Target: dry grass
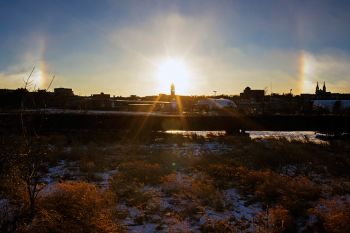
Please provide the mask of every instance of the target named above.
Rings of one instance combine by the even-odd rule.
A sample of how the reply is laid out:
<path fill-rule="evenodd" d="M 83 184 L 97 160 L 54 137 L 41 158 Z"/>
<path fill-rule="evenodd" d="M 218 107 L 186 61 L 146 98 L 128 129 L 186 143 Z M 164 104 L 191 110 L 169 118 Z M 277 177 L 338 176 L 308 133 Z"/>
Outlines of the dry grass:
<path fill-rule="evenodd" d="M 350 224 L 349 226 L 350 218 L 350 201 L 348 196 L 338 196 L 328 200 L 321 199 L 317 204 L 316 207 L 309 209 L 309 213 L 317 217 L 317 222 L 313 224 L 321 231 L 324 231 L 333 233 L 337 233 L 350 232 Z"/>
<path fill-rule="evenodd" d="M 162 218 L 172 218 L 178 223 L 194 224 L 200 218 L 206 208 L 221 212 L 231 207 L 226 206 L 222 191 L 231 188 L 236 188 L 247 201 L 262 203 L 265 209 L 261 216 L 256 216 L 256 232 L 294 232 L 296 220 L 306 219 L 309 214 L 317 217 L 317 222 L 308 230 L 322 232 L 344 232 L 349 231 L 346 224 L 349 220 L 349 203 L 341 202 L 332 197 L 339 195 L 350 195 L 350 157 L 350 147 L 347 143 L 335 142 L 325 145 L 273 139 L 256 141 L 248 138 L 231 136 L 207 138 L 191 135 L 185 138 L 178 135 L 165 136 L 160 140 L 153 138 L 139 138 L 134 142 L 119 140 L 117 136 L 102 142 L 107 135 L 97 136 L 92 139 L 85 135 L 81 135 L 76 138 L 72 136 L 55 135 L 42 141 L 53 145 L 46 162 L 50 166 L 60 160 L 76 161 L 86 180 L 91 181 L 99 180 L 95 173 L 111 169 L 117 169 L 117 173 L 110 178 L 109 189 L 113 194 L 107 197 L 93 185 L 85 183 L 64 183 L 55 185 L 55 191 L 40 200 L 38 211 L 31 225 L 21 225 L 20 230 L 24 232 L 75 232 L 83 231 L 96 232 L 110 232 L 123 230 L 114 216 L 125 219 L 129 213 L 113 213 L 111 206 L 115 207 L 117 203 L 136 208 L 141 212 L 133 221 L 140 224 L 152 221 L 151 216 L 158 215 Z M 0 196 L 21 202 L 26 202 L 21 190 L 22 185 L 16 178 L 16 170 L 3 165 L 11 161 L 11 156 L 4 156 L 6 151 L 2 149 L 1 168 L 6 168 L 6 172 L 0 173 Z M 199 156 L 181 153 L 175 148 L 184 146 L 188 143 L 199 143 L 214 142 L 232 146 L 232 151 L 223 154 L 207 151 Z M 214 222 L 207 222 L 200 227 L 202 232 L 244 232 L 247 227 L 237 219 L 222 219 Z M 166 197 L 173 209 L 162 208 L 162 200 Z M 161 145 L 178 145 L 169 150 Z M 155 143 L 160 147 L 151 147 Z M 287 170 L 293 168 L 292 174 Z M 73 223 L 80 226 L 78 230 Z"/>
<path fill-rule="evenodd" d="M 72 232 L 122 232 L 123 229 L 112 216 L 112 213 L 110 209 L 110 201 L 104 198 L 103 194 L 93 185 L 91 184 L 79 182 L 71 182 L 67 183 L 61 183 L 54 186 L 49 194 L 40 199 L 38 210 L 31 224 L 29 225 L 22 225 L 18 232 L 35 232 L 39 233 L 52 232 L 63 233 Z"/>

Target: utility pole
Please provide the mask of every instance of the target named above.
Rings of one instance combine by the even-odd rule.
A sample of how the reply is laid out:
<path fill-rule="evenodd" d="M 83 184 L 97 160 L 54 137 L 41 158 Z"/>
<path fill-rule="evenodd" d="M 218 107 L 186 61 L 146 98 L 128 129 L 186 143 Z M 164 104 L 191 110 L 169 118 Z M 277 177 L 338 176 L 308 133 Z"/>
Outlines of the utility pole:
<path fill-rule="evenodd" d="M 214 96 L 216 96 L 217 91 L 214 90 L 213 93 L 214 91 Z"/>

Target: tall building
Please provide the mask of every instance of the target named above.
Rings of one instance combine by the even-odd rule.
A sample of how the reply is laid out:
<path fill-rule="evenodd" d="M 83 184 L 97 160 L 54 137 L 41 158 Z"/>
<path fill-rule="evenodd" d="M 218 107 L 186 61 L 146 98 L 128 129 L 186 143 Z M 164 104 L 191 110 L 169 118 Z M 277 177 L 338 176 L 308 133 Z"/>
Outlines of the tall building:
<path fill-rule="evenodd" d="M 172 83 L 170 88 L 171 96 L 175 96 L 175 85 Z"/>

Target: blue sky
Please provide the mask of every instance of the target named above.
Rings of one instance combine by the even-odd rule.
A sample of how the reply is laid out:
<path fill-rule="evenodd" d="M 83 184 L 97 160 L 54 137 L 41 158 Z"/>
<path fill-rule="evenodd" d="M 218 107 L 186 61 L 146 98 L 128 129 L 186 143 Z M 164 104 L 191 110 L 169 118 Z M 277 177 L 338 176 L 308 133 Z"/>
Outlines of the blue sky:
<path fill-rule="evenodd" d="M 335 1 L 308 0 L 302 1 L 272 0 L 248 1 L 195 1 L 156 1 L 80 0 L 33 0 L 29 1 L 7 0 L 0 0 L 0 88 L 15 88 L 22 85 L 22 80 L 35 64 L 35 83 L 37 88 L 45 88 L 51 76 L 57 75 L 53 86 L 72 87 L 77 94 L 87 95 L 103 91 L 115 95 L 150 95 L 168 91 L 168 82 L 174 82 L 180 94 L 212 94 L 213 89 L 226 94 L 237 94 L 246 86 L 262 89 L 275 92 L 288 92 L 292 88 L 294 93 L 313 92 L 315 81 L 326 82 L 330 90 L 336 92 L 350 92 L 350 33 L 348 29 L 350 2 L 341 0 Z M 164 81 L 157 78 L 157 70 L 169 57 L 184 61 L 189 74 L 187 79 L 169 80 Z"/>

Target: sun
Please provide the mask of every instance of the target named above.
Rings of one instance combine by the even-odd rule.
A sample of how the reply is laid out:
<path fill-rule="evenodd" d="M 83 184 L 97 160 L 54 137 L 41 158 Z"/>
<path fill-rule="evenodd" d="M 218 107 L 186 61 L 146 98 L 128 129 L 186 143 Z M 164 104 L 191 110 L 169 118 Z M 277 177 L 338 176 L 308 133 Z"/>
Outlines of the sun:
<path fill-rule="evenodd" d="M 160 90 L 165 92 L 169 90 L 171 84 L 174 83 L 177 93 L 186 93 L 188 90 L 190 82 L 190 71 L 188 66 L 186 62 L 183 60 L 179 58 L 168 58 L 162 61 L 161 61 L 157 67 L 156 73 L 157 81 L 159 84 Z"/>

